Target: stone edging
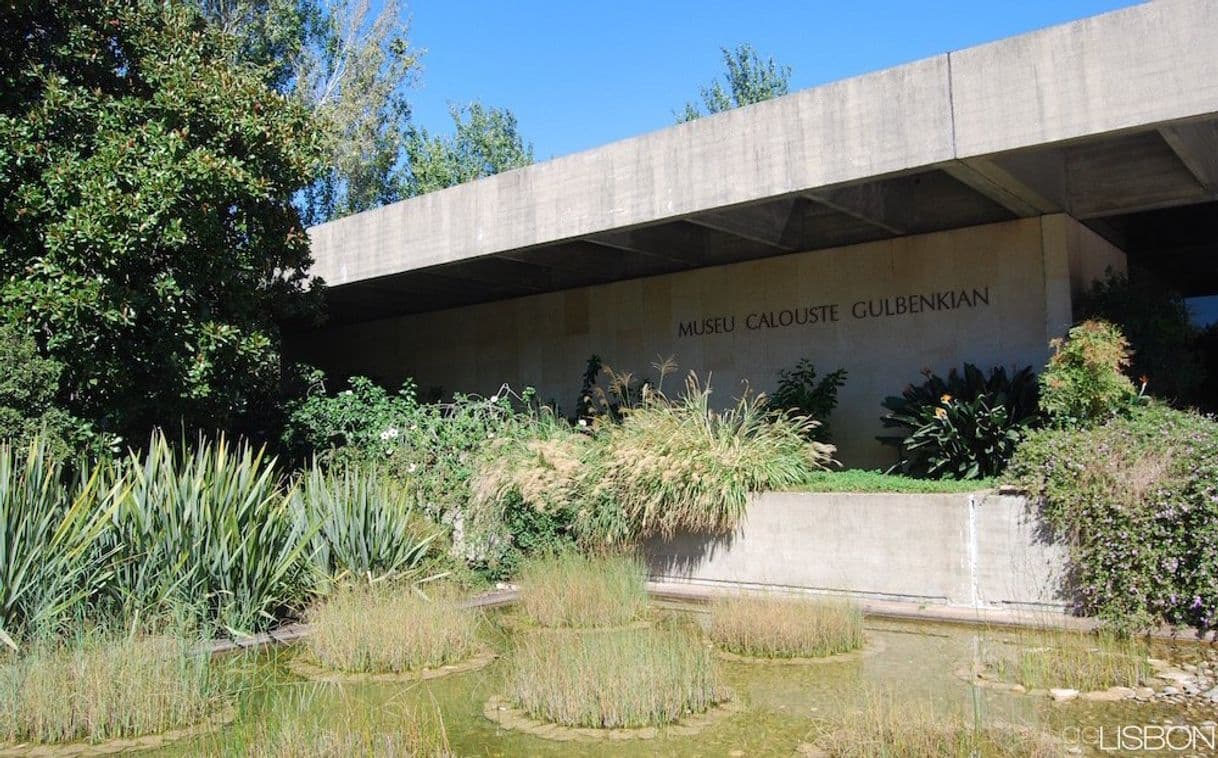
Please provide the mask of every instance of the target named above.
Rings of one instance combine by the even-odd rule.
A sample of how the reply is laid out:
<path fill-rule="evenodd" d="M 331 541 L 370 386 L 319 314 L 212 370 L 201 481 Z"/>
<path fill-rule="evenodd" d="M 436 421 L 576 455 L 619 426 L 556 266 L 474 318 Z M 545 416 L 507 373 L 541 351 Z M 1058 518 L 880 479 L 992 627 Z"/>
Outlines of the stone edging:
<path fill-rule="evenodd" d="M 589 742 L 653 739 L 661 735 L 690 736 L 744 709 L 730 691 L 725 691 L 728 698 L 703 713 L 688 715 L 676 723 L 661 727 L 616 728 L 610 729 L 566 726 L 534 719 L 527 715 L 523 709 L 514 707 L 508 698 L 498 695 L 491 696 L 483 706 L 483 715 L 503 728 L 549 740 Z"/>
<path fill-rule="evenodd" d="M 475 656 L 458 663 L 412 671 L 375 673 L 371 672 L 361 673 L 340 671 L 323 667 L 295 657 L 286 664 L 289 671 L 304 678 L 317 682 L 358 684 L 433 680 L 441 677 L 474 671 L 489 665 L 498 655 L 492 651 L 484 650 Z"/>
<path fill-rule="evenodd" d="M 219 712 L 194 725 L 156 734 L 127 738 L 118 738 L 99 742 L 43 743 L 0 744 L 0 756 L 40 756 L 50 758 L 63 758 L 79 756 L 91 756 L 158 749 L 183 740 L 213 732 L 231 723 L 237 717 L 237 709 L 229 703 Z"/>
<path fill-rule="evenodd" d="M 734 653 L 715 646 L 714 650 L 717 657 L 725 661 L 749 664 L 769 665 L 811 665 L 847 662 L 875 655 L 885 650 L 885 643 L 879 638 L 872 635 L 867 635 L 864 647 L 847 652 L 818 657 L 773 658 L 746 656 Z"/>

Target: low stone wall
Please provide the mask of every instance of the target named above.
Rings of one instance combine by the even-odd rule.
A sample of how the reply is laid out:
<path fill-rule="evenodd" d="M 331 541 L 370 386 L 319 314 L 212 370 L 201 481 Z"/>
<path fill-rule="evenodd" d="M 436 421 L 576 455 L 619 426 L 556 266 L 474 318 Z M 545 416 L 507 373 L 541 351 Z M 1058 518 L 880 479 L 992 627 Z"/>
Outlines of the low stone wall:
<path fill-rule="evenodd" d="M 746 518 L 733 536 L 716 538 L 688 535 L 648 542 L 644 549 L 653 580 L 747 589 L 761 587 L 970 608 L 1063 612 L 1070 606 L 1067 590 L 1067 554 L 1064 546 L 1051 541 L 1045 528 L 1023 497 L 982 492 L 967 494 L 764 493 L 754 496 Z"/>

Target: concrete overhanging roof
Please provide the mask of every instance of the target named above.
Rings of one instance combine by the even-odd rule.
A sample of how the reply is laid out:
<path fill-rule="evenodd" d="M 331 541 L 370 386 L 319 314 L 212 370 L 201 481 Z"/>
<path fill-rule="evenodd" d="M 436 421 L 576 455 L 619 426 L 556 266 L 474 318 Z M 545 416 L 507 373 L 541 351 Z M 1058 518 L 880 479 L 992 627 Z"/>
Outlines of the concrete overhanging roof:
<path fill-rule="evenodd" d="M 1160 0 L 829 84 L 367 211 L 311 228 L 315 273 L 328 281 L 333 315 L 343 321 L 429 310 L 772 255 L 1051 213 L 1068 212 L 1126 248 L 1157 237 L 1157 225 L 1194 228 L 1177 245 L 1206 276 L 1218 277 L 1218 78 L 1218 1 Z"/>

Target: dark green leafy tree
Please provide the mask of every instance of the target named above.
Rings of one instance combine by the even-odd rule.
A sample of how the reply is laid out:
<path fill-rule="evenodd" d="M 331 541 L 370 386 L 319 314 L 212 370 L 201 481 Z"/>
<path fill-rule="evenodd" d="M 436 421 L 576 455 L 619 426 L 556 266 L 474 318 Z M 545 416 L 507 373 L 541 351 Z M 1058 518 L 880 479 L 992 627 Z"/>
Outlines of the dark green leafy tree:
<path fill-rule="evenodd" d="M 61 365 L 58 399 L 69 413 L 136 440 L 152 425 L 237 428 L 275 393 L 280 374 L 278 320 L 314 314 L 317 300 L 306 274 L 310 248 L 291 198 L 318 175 L 325 147 L 308 107 L 269 88 L 267 71 L 234 61 L 233 40 L 207 24 L 195 8 L 183 2 L 143 0 L 1 0 L 0 21 L 0 319 L 35 337 L 40 353 Z"/>
<path fill-rule="evenodd" d="M 763 60 L 750 44 L 744 43 L 732 50 L 721 48 L 725 70 L 722 81 L 718 80 L 700 88 L 701 104 L 688 101 L 681 112 L 677 113 L 677 123 L 688 122 L 704 116 L 771 99 L 788 93 L 791 67 L 776 63 L 773 57 Z"/>
<path fill-rule="evenodd" d="M 402 195 L 408 197 L 423 194 L 531 164 L 534 158 L 532 145 L 525 142 L 519 133 L 517 119 L 509 110 L 485 106 L 475 101 L 465 107 L 451 106 L 450 111 L 455 126 L 452 136 L 434 135 L 420 127 L 413 127 L 407 132 L 405 140 L 405 169 L 402 179 Z"/>
<path fill-rule="evenodd" d="M 838 404 L 837 394 L 847 380 L 847 370 L 839 368 L 819 378 L 812 361 L 802 358 L 793 369 L 784 369 L 779 371 L 777 388 L 768 401 L 773 409 L 807 417 L 817 422 L 816 426 L 809 427 L 807 433 L 809 439 L 820 442 L 829 442 L 832 436 L 827 421 Z"/>

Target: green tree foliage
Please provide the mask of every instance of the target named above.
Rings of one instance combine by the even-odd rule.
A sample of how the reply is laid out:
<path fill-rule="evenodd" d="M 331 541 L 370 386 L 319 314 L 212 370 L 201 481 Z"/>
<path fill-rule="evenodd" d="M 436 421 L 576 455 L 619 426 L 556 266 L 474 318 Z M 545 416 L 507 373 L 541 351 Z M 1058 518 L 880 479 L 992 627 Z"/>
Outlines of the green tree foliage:
<path fill-rule="evenodd" d="M 59 395 L 70 413 L 130 437 L 153 425 L 236 426 L 277 390 L 279 371 L 277 320 L 312 313 L 315 306 L 306 275 L 310 248 L 291 198 L 315 176 L 325 150 L 309 110 L 269 88 L 265 70 L 233 61 L 232 40 L 208 26 L 194 8 L 183 3 L 146 0 L 78 0 L 74 2 L 8 2 L 0 6 L 0 308 L 0 319 L 36 335 L 41 353 L 62 365 Z"/>
<path fill-rule="evenodd" d="M 1187 306 L 1181 296 L 1143 272 L 1136 272 L 1133 278 L 1109 269 L 1104 280 L 1095 282 L 1081 301 L 1079 318 L 1106 320 L 1119 328 L 1128 340 L 1131 351 L 1128 374 L 1133 377 L 1147 377 L 1147 391 L 1153 396 L 1184 405 L 1195 403 L 1201 399 L 1200 389 L 1205 378 L 1205 370 L 1198 351 L 1199 331 L 1191 324 Z"/>
<path fill-rule="evenodd" d="M 818 423 L 809 428 L 809 439 L 820 442 L 829 442 L 831 438 L 828 420 L 837 405 L 837 393 L 847 380 L 847 370 L 839 368 L 819 378 L 812 361 L 805 358 L 799 361 L 794 368 L 779 370 L 777 388 L 769 399 L 770 406 L 780 411 L 787 411 L 799 416 L 804 416 Z"/>
<path fill-rule="evenodd" d="M 409 126 L 410 112 L 405 94 L 418 75 L 420 53 L 408 43 L 409 26 L 400 2 L 389 0 L 379 4 L 374 13 L 369 0 L 195 0 L 208 19 L 237 44 L 231 47 L 236 60 L 260 65 L 272 87 L 303 102 L 321 123 L 325 154 L 325 171 L 299 195 L 298 203 L 306 223 L 313 224 L 399 200 L 398 181 L 405 132 Z"/>
<path fill-rule="evenodd" d="M 689 122 L 705 115 L 710 115 L 774 98 L 788 93 L 791 67 L 777 64 L 772 57 L 763 61 L 755 49 L 748 43 L 739 45 L 733 50 L 721 48 L 725 69 L 723 81 L 717 80 L 700 88 L 701 105 L 694 102 L 687 102 L 682 111 L 677 114 L 677 123 Z"/>
<path fill-rule="evenodd" d="M 422 127 L 411 127 L 405 137 L 405 169 L 402 179 L 402 194 L 407 197 L 423 194 L 472 180 L 532 164 L 534 157 L 532 145 L 525 143 L 519 132 L 516 118 L 510 111 L 474 102 L 465 107 L 450 106 L 450 113 L 454 123 L 454 133 L 450 136 L 433 135 Z"/>
<path fill-rule="evenodd" d="M 53 453 L 64 455 L 77 446 L 92 441 L 92 434 L 88 425 L 72 417 L 56 404 L 62 365 L 39 354 L 35 341 L 12 324 L 0 324 L 0 439 L 18 446 L 25 446 L 41 433 Z"/>

